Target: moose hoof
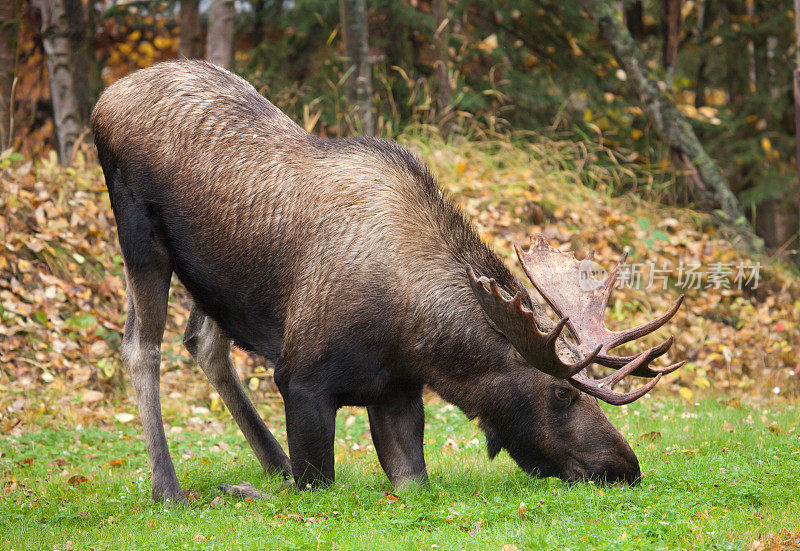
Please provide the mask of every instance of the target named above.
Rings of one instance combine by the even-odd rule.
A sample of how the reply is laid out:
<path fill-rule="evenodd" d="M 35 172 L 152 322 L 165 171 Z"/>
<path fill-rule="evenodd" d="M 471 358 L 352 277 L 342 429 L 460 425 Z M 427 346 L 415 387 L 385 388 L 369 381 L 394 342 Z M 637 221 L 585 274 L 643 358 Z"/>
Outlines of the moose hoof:
<path fill-rule="evenodd" d="M 187 503 L 187 499 L 180 486 L 167 488 L 160 488 L 153 486 L 152 496 L 153 500 L 168 505 L 182 505 Z"/>
<path fill-rule="evenodd" d="M 265 475 L 270 476 L 280 475 L 285 479 L 292 479 L 292 474 L 291 467 L 288 462 L 288 457 L 285 462 L 278 464 L 268 466 L 264 468 Z"/>
<path fill-rule="evenodd" d="M 278 491 L 281 491 L 288 488 L 292 488 L 295 487 L 295 483 L 293 478 L 289 477 L 286 477 L 278 489 Z"/>

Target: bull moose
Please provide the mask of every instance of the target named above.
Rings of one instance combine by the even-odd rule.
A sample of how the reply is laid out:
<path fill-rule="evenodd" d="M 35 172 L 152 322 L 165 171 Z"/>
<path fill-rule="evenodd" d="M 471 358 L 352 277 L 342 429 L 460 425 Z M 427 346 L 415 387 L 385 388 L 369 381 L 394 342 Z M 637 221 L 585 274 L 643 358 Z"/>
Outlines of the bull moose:
<path fill-rule="evenodd" d="M 307 133 L 244 80 L 223 69 L 201 61 L 177 61 L 142 69 L 116 82 L 103 93 L 92 114 L 92 129 L 116 221 L 127 281 L 128 310 L 121 352 L 134 387 L 152 470 L 152 495 L 156 500 L 183 501 L 163 429 L 159 396 L 160 354 L 171 276 L 175 273 L 194 300 L 183 341 L 225 403 L 264 468 L 292 478 L 301 489 L 334 481 L 334 421 L 337 408 L 346 405 L 366 406 L 378 460 L 393 485 L 428 484 L 423 452 L 424 409 L 421 396 L 424 384 L 480 422 L 492 458 L 504 448 L 522 469 L 534 476 L 635 482 L 641 477 L 637 456 L 600 409 L 597 398 L 616 405 L 637 400 L 680 363 L 658 370 L 648 365 L 671 347 L 673 339 L 630 357 L 608 355 L 610 349 L 656 330 L 676 314 L 681 298 L 661 317 L 635 328 L 613 333 L 604 324 L 603 313 L 621 261 L 599 288 L 580 289 L 575 256 L 552 249 L 542 236 L 532 236 L 529 250 L 516 247 L 526 275 L 562 320 L 555 324 L 523 284 L 479 238 L 474 228 L 415 154 L 393 142 L 370 138 L 326 139 Z M 238 379 L 230 354 L 231 343 L 275 362 L 275 381 L 285 403 L 289 458 L 263 422 Z M 625 394 L 611 388 L 628 374 L 651 378 L 646 385 Z M 618 369 L 602 380 L 589 379 L 582 371 L 593 363 Z M 561 335 L 566 325 L 574 340 Z"/>

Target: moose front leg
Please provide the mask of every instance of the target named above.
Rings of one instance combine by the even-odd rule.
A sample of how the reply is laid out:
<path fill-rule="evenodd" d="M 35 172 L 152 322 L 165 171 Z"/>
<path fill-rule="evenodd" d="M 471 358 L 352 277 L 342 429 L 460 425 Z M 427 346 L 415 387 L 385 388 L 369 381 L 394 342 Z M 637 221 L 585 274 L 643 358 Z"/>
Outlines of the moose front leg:
<path fill-rule="evenodd" d="M 424 418 L 424 409 L 421 396 L 421 388 L 415 391 L 388 397 L 377 405 L 367 406 L 371 433 L 379 460 L 393 487 L 399 488 L 416 484 L 427 488 L 428 482 L 423 450 Z"/>
<path fill-rule="evenodd" d="M 167 445 L 161 413 L 159 386 L 160 378 L 160 346 L 166 318 L 166 309 L 169 286 L 169 274 L 165 271 L 156 274 L 126 269 L 128 288 L 128 310 L 122 346 L 122 357 L 132 382 L 144 432 L 147 450 L 152 470 L 152 496 L 154 500 L 174 503 L 185 501 L 185 496 L 179 484 Z"/>
<path fill-rule="evenodd" d="M 290 459 L 295 486 L 300 489 L 311 489 L 332 484 L 334 480 L 334 431 L 336 408 L 331 398 L 303 385 L 281 381 L 275 378 L 284 400 L 286 417 L 286 425 Z"/>

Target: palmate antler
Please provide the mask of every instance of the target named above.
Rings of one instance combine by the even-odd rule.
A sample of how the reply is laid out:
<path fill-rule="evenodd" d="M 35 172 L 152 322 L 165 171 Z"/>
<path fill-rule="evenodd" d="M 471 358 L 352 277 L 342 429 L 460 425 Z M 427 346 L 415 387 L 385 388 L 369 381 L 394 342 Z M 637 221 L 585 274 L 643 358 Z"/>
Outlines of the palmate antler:
<path fill-rule="evenodd" d="M 672 336 L 660 345 L 633 356 L 611 356 L 607 352 L 621 344 L 637 339 L 658 329 L 674 316 L 683 301 L 683 295 L 663 315 L 648 323 L 619 332 L 611 331 L 605 326 L 603 316 L 610 294 L 626 255 L 618 263 L 603 282 L 596 285 L 580 285 L 581 265 L 572 252 L 564 253 L 553 248 L 541 234 L 531 235 L 529 248 L 526 252 L 518 244 L 514 247 L 526 273 L 535 287 L 561 318 L 549 333 L 541 333 L 532 313 L 523 306 L 521 293 L 511 297 L 491 279 L 477 278 L 471 267 L 467 267 L 468 277 L 474 293 L 486 314 L 498 327 L 522 356 L 534 367 L 557 378 L 566 379 L 579 390 L 615 405 L 625 404 L 636 400 L 651 390 L 663 375 L 681 367 L 686 362 L 680 362 L 661 369 L 652 369 L 649 364 L 656 358 L 667 352 L 673 343 Z M 556 353 L 556 340 L 566 324 L 577 341 L 584 358 L 573 364 L 565 364 Z M 653 378 L 647 384 L 628 393 L 613 392 L 613 386 L 629 374 Z M 599 380 L 592 380 L 580 373 L 588 364 L 596 363 L 617 369 L 615 373 Z M 592 260 L 594 251 L 590 251 L 586 258 Z"/>

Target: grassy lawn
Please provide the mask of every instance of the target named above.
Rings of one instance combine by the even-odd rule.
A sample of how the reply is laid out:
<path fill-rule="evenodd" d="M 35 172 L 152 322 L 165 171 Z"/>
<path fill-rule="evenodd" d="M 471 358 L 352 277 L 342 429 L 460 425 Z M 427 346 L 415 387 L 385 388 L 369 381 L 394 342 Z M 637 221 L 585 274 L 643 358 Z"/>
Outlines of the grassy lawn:
<path fill-rule="evenodd" d="M 150 484 L 144 443 L 138 432 L 137 420 L 103 429 L 92 427 L 47 428 L 18 437 L 0 437 L 2 500 L 0 504 L 0 549 L 168 548 L 335 549 L 748 549 L 753 541 L 800 529 L 800 453 L 797 406 L 777 403 L 754 407 L 731 400 L 706 400 L 697 405 L 646 399 L 625 408 L 607 408 L 614 422 L 628 437 L 640 459 L 645 479 L 639 487 L 600 487 L 586 483 L 568 486 L 555 479 L 535 480 L 522 473 L 504 452 L 493 463 L 487 459 L 482 433 L 456 409 L 435 400 L 427 405 L 426 453 L 432 489 L 393 493 L 378 463 L 369 436 L 365 411 L 356 408 L 339 411 L 337 433 L 337 485 L 316 492 L 278 491 L 280 479 L 264 477 L 245 442 L 225 415 L 195 409 L 193 417 L 167 429 L 179 479 L 195 500 L 187 507 L 166 508 L 150 502 Z M 255 501 L 239 501 L 218 491 L 218 483 L 247 480 L 270 495 Z M 285 443 L 282 416 L 273 415 L 271 426 Z"/>

